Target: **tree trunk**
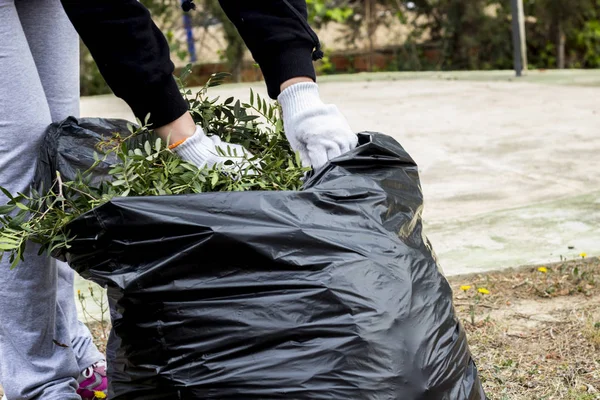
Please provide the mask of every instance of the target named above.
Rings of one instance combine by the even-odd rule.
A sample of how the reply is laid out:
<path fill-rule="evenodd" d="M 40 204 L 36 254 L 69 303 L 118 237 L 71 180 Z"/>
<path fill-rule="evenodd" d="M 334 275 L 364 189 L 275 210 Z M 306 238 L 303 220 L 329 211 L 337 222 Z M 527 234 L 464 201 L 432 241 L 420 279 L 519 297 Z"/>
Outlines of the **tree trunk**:
<path fill-rule="evenodd" d="M 373 69 L 374 43 L 374 13 L 373 0 L 365 0 L 365 16 L 367 28 L 368 49 L 367 64 L 367 69 L 370 73 Z"/>
<path fill-rule="evenodd" d="M 231 69 L 232 76 L 234 81 L 238 83 L 242 82 L 243 62 L 244 55 L 245 49 L 245 45 L 243 41 L 235 29 L 235 34 L 237 37 L 234 42 L 230 44 L 230 49 L 228 49 L 229 58 L 229 62 Z"/>
<path fill-rule="evenodd" d="M 565 54 L 566 40 L 566 36 L 561 23 L 559 21 L 557 32 L 558 36 L 557 41 L 557 63 L 558 69 L 565 69 Z"/>
<path fill-rule="evenodd" d="M 225 13 L 220 6 L 218 0 L 206 0 L 205 5 L 206 9 L 219 20 L 222 24 L 227 44 L 227 48 L 225 53 L 233 80 L 238 83 L 242 81 L 243 60 L 246 48 L 244 42 L 234 24 L 230 21 Z"/>

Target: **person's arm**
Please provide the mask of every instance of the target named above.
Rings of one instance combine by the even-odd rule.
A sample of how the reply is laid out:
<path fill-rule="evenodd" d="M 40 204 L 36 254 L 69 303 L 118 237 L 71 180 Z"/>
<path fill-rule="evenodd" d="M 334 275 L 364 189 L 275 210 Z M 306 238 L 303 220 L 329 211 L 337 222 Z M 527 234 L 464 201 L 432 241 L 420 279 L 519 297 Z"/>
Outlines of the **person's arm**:
<path fill-rule="evenodd" d="M 345 118 L 335 105 L 323 103 L 319 95 L 313 61 L 322 57 L 319 40 L 307 22 L 307 9 L 305 0 L 220 0 L 220 4 L 237 28 L 263 73 L 270 98 L 277 98 L 282 108 L 285 134 L 294 150 L 299 152 L 304 165 L 318 168 L 324 165 L 327 161 L 353 149 L 357 144 L 357 137 L 352 131 Z"/>
<path fill-rule="evenodd" d="M 174 66 L 170 59 L 170 50 L 164 35 L 153 22 L 147 9 L 136 0 L 61 0 L 66 13 L 91 53 L 107 83 L 116 95 L 126 101 L 136 116 L 143 121 L 149 112 L 153 127 L 159 127 L 175 121 L 186 113 L 188 106 L 180 94 L 173 76 Z"/>
<path fill-rule="evenodd" d="M 101 73 L 115 94 L 126 101 L 138 118 L 143 120 L 149 112 L 154 127 L 159 127 L 172 122 L 183 116 L 187 110 L 187 105 L 180 95 L 173 76 L 174 66 L 170 59 L 169 47 L 163 34 L 153 22 L 148 10 L 136 0 L 61 0 L 67 14 L 97 63 Z M 264 74 L 271 98 L 276 98 L 284 82 L 294 78 L 305 77 L 315 81 L 315 73 L 312 61 L 313 50 L 318 46 L 318 38 L 306 23 L 306 3 L 302 0 L 283 0 L 259 1 L 221 0 L 222 7 L 238 29 Z"/>
<path fill-rule="evenodd" d="M 245 43 L 263 72 L 270 97 L 276 99 L 281 91 L 292 84 L 303 81 L 314 82 L 316 77 L 313 61 L 322 57 L 319 40 L 317 36 L 307 23 L 307 9 L 305 0 L 219 0 L 224 11 L 237 28 Z"/>
<path fill-rule="evenodd" d="M 169 47 L 164 36 L 153 22 L 147 9 L 136 0 L 61 0 L 67 14 L 97 63 L 104 78 L 115 94 L 126 101 L 138 119 L 143 120 L 149 113 L 152 126 L 163 139 L 170 136 L 171 144 L 179 144 L 174 150 L 184 158 L 199 165 L 207 162 L 207 153 L 215 153 L 215 149 L 200 127 L 196 127 L 187 109 L 188 105 L 181 95 L 172 75 L 174 67 L 170 60 Z M 317 38 L 306 22 L 306 4 L 304 0 L 220 0 L 225 11 L 237 27 L 263 72 L 270 97 L 278 97 L 282 103 L 286 133 L 294 149 L 301 152 L 307 165 L 319 166 L 326 160 L 351 147 L 356 138 L 340 120 L 341 114 L 332 112 L 319 100 L 312 60 L 323 56 Z M 315 127 L 310 121 L 318 122 L 316 131 L 304 132 L 295 126 Z M 315 149 L 316 158 L 306 152 L 309 147 Z M 284 88 L 285 97 L 279 96 Z M 329 144 L 334 135 L 334 145 Z M 300 124 L 307 119 L 308 124 Z M 307 104 L 311 110 L 304 109 Z"/>

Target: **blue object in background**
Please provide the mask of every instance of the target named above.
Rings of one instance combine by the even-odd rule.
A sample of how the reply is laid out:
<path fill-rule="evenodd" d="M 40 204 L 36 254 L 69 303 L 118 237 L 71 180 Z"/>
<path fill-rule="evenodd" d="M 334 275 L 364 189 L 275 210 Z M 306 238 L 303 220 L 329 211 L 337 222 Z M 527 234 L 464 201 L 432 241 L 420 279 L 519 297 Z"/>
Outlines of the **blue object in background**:
<path fill-rule="evenodd" d="M 192 26 L 192 21 L 190 15 L 187 13 L 183 13 L 183 21 L 187 39 L 188 51 L 190 58 L 190 62 L 196 62 L 197 58 L 195 48 Z"/>

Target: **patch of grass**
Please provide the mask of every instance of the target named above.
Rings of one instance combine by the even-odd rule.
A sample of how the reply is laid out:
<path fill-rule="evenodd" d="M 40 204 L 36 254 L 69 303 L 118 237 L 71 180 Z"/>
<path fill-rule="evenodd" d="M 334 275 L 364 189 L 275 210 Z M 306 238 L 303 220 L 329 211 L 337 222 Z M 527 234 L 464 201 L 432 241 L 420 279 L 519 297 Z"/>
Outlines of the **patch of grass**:
<path fill-rule="evenodd" d="M 592 343 L 596 350 L 600 350 L 600 322 L 596 322 L 599 320 L 593 318 L 589 318 L 586 325 L 586 329 L 584 330 L 584 334 L 590 343 Z"/>
<path fill-rule="evenodd" d="M 463 323 L 467 332 L 472 353 L 477 363 L 485 389 L 491 400 L 516 399 L 560 399 L 573 400 L 600 399 L 600 289 L 600 263 L 598 259 L 582 259 L 574 261 L 542 266 L 532 266 L 506 271 L 449 278 L 454 291 L 457 314 Z M 489 294 L 480 297 L 475 305 L 473 324 L 472 317 L 475 300 L 474 289 L 481 287 L 488 289 Z M 472 287 L 468 290 L 460 290 L 468 286 Z"/>

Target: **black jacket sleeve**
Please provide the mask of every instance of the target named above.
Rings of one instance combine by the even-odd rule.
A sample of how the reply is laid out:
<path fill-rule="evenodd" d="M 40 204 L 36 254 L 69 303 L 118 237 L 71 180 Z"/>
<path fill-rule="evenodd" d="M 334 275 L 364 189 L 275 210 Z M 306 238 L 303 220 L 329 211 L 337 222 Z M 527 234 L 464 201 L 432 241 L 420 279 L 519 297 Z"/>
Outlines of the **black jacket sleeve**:
<path fill-rule="evenodd" d="M 173 121 L 185 113 L 189 107 L 181 95 L 173 76 L 174 66 L 170 59 L 170 52 L 165 37 L 152 21 L 148 10 L 136 0 L 61 0 L 65 11 L 95 60 L 103 77 L 116 95 L 126 101 L 136 116 L 143 121 L 149 112 L 153 126 L 158 127 Z"/>
<path fill-rule="evenodd" d="M 275 99 L 280 91 L 280 85 L 288 79 L 301 76 L 316 79 L 314 67 L 312 61 L 321 57 L 320 45 L 317 36 L 307 23 L 307 9 L 305 0 L 219 0 L 222 7 L 230 19 L 236 26 L 250 51 L 263 72 L 270 97 Z"/>
<path fill-rule="evenodd" d="M 61 0 L 65 11 L 95 60 L 103 77 L 116 95 L 126 101 L 136 116 L 142 121 L 148 113 L 154 127 L 162 126 L 178 118 L 189 108 L 182 97 L 173 77 L 174 66 L 170 59 L 169 47 L 164 36 L 153 22 L 147 9 L 136 0 Z M 316 79 L 311 55 L 314 47 L 318 47 L 318 39 L 306 22 L 306 4 L 304 0 L 221 0 L 221 5 L 240 33 L 263 72 L 270 96 L 274 98 L 278 95 L 280 84 L 293 77 L 305 76 Z"/>

